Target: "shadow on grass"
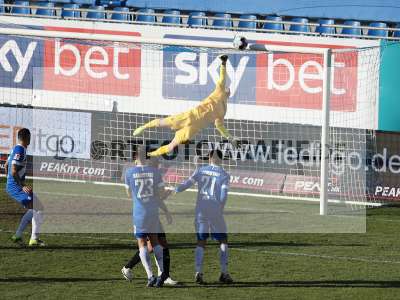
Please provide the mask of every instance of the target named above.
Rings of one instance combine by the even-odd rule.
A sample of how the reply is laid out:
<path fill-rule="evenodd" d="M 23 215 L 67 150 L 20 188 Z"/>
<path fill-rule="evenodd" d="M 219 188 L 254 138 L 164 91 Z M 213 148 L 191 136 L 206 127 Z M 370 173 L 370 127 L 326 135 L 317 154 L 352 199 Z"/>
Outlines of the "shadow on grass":
<path fill-rule="evenodd" d="M 70 250 L 83 251 L 88 250 L 93 251 L 116 250 L 137 250 L 136 243 L 132 238 L 132 242 L 87 244 L 74 244 L 66 245 L 60 244 L 48 245 L 42 248 L 34 248 L 32 249 L 26 246 L 20 246 L 15 245 L 11 246 L 0 246 L 0 250 L 38 250 L 42 251 L 51 250 Z M 330 246 L 353 247 L 364 247 L 364 244 L 340 244 L 336 245 L 330 244 L 303 243 L 287 242 L 259 241 L 255 242 L 230 242 L 229 245 L 232 248 L 242 248 L 249 249 L 253 248 L 284 247 L 313 247 Z M 170 243 L 169 248 L 173 250 L 176 249 L 194 249 L 196 246 L 196 241 L 191 242 L 186 242 Z M 207 246 L 210 248 L 216 247 L 216 244 L 211 243 Z"/>
<path fill-rule="evenodd" d="M 133 244 L 125 243 L 127 244 L 99 244 L 81 245 L 83 244 L 75 245 L 48 245 L 44 247 L 34 248 L 30 248 L 27 246 L 20 246 L 22 247 L 14 246 L 0 246 L 0 250 L 28 250 L 35 251 L 58 250 L 72 250 L 83 251 L 88 250 L 93 251 L 116 250 L 137 250 Z"/>
<path fill-rule="evenodd" d="M 121 281 L 121 278 L 96 278 L 74 277 L 69 277 L 71 278 L 65 277 L 60 278 L 50 277 L 30 277 L 22 276 L 20 277 L 19 277 L 0 278 L 0 283 L 20 283 L 18 282 L 25 283 L 31 282 L 44 283 L 57 283 L 80 282 L 104 282 Z"/>
<path fill-rule="evenodd" d="M 176 288 L 197 288 L 195 287 L 204 288 L 317 288 L 315 287 L 324 288 L 400 288 L 400 281 L 388 281 L 366 280 L 317 280 L 303 281 L 274 281 L 256 282 L 236 281 L 232 284 L 228 285 L 227 284 L 215 283 L 210 282 L 203 285 L 197 285 L 192 283 L 186 282 Z"/>

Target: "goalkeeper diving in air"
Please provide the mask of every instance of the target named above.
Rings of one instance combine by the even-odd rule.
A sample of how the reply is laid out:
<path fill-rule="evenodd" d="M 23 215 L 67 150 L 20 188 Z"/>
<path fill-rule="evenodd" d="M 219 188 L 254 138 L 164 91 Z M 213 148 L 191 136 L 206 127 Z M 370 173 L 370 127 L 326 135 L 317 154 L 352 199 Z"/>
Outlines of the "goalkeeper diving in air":
<path fill-rule="evenodd" d="M 223 137 L 231 141 L 233 138 L 224 126 L 224 119 L 227 109 L 227 100 L 230 95 L 230 90 L 226 86 L 226 63 L 228 59 L 228 55 L 222 55 L 220 58 L 222 62 L 220 69 L 220 76 L 215 88 L 214 91 L 197 106 L 190 110 L 179 114 L 160 119 L 153 120 L 136 129 L 132 135 L 136 136 L 140 135 L 145 129 L 157 127 L 168 127 L 175 131 L 176 131 L 174 139 L 167 145 L 162 146 L 156 150 L 149 153 L 148 156 L 159 156 L 171 152 L 175 147 L 188 141 L 200 131 L 211 123 L 214 122 L 216 128 Z"/>

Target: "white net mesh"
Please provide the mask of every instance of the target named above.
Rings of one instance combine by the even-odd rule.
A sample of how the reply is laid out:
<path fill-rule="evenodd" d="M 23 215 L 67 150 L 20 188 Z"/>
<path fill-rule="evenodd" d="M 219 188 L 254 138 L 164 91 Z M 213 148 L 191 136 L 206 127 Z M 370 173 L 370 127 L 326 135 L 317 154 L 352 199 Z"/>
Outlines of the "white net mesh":
<path fill-rule="evenodd" d="M 136 145 L 143 143 L 153 149 L 173 139 L 174 132 L 166 128 L 147 129 L 140 138 L 131 136 L 134 129 L 153 119 L 165 117 L 193 108 L 212 91 L 219 74 L 219 55 L 226 52 L 230 57 L 227 65 L 228 85 L 231 91 L 225 125 L 231 134 L 239 140 L 239 147 L 235 147 L 219 135 L 212 124 L 204 128 L 185 145 L 180 145 L 174 153 L 161 159 L 161 170 L 167 183 L 174 185 L 190 175 L 199 165 L 207 162 L 203 159 L 210 148 L 220 148 L 224 154 L 223 166 L 231 174 L 231 194 L 237 197 L 236 209 L 249 211 L 246 228 L 233 216 L 229 227 L 238 232 L 293 231 L 365 231 L 365 220 L 358 218 L 362 203 L 375 202 L 367 194 L 370 177 L 370 155 L 375 148 L 374 133 L 379 81 L 379 48 L 333 50 L 332 76 L 331 86 L 329 194 L 331 215 L 354 214 L 353 227 L 341 219 L 327 226 L 321 219 L 317 219 L 319 191 L 323 55 L 289 52 L 268 53 L 140 44 L 129 44 L 48 39 L 26 39 L 25 46 L 35 43 L 46 43 L 43 65 L 36 65 L 31 69 L 32 87 L 22 89 L 17 86 L 1 89 L 1 103 L 33 105 L 35 110 L 1 107 L 2 115 L 15 125 L 34 128 L 36 147 L 34 152 L 33 177 L 50 177 L 65 181 L 69 188 L 61 187 L 54 191 L 47 191 L 49 185 L 43 184 L 42 192 L 69 198 L 81 198 L 93 192 L 97 205 L 62 205 L 63 210 L 73 207 L 68 216 L 86 209 L 100 213 L 102 222 L 106 219 L 104 213 L 117 207 L 127 213 L 131 204 L 125 201 L 119 206 L 111 194 L 86 183 L 91 182 L 122 184 L 124 169 L 133 165 Z M 96 231 L 97 226 L 82 226 L 83 219 L 72 229 L 65 226 L 55 217 L 58 223 L 49 231 Z M 111 232 L 128 230 L 128 222 L 113 222 Z M 293 201 L 290 208 L 279 201 L 312 199 L 315 202 L 297 202 L 305 206 L 301 209 Z M 72 186 L 78 180 L 85 180 L 86 188 Z M 310 223 L 302 221 L 308 213 L 311 217 Z M 274 212 L 281 212 L 289 217 L 274 216 Z M 108 197 L 114 199 L 111 204 L 105 201 Z M 251 214 L 265 210 L 257 217 Z"/>

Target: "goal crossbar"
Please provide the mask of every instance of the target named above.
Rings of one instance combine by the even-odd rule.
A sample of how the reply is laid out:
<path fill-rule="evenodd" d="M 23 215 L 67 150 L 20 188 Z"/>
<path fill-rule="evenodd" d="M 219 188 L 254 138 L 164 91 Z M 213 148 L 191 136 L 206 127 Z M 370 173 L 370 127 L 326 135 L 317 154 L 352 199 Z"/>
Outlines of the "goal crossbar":
<path fill-rule="evenodd" d="M 17 28 L 0 28 L 0 35 L 13 35 L 49 38 L 60 38 L 67 39 L 88 40 L 118 42 L 135 43 L 152 44 L 188 47 L 199 47 L 219 49 L 234 49 L 232 43 L 227 42 L 181 39 L 174 39 L 164 38 L 160 39 L 154 38 L 147 38 L 139 36 L 123 35 L 115 35 L 95 33 L 67 32 L 65 31 L 49 30 L 27 29 Z M 327 52 L 328 48 L 317 48 L 294 46 L 273 45 L 257 44 L 253 44 L 258 46 L 249 48 L 256 51 L 287 52 L 316 54 L 323 54 Z"/>

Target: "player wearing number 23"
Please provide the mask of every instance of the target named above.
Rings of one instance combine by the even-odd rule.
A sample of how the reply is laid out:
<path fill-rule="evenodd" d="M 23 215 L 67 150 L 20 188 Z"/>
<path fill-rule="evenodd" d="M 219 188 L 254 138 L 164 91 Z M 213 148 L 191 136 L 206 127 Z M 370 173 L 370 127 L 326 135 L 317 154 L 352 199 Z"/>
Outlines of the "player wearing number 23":
<path fill-rule="evenodd" d="M 134 204 L 133 215 L 135 234 L 136 238 L 145 238 L 148 234 L 161 232 L 159 220 L 159 202 L 157 190 L 164 187 L 164 184 L 159 170 L 151 166 L 138 166 L 128 169 L 125 175 L 125 184 L 129 187 L 132 192 L 132 196 Z"/>

